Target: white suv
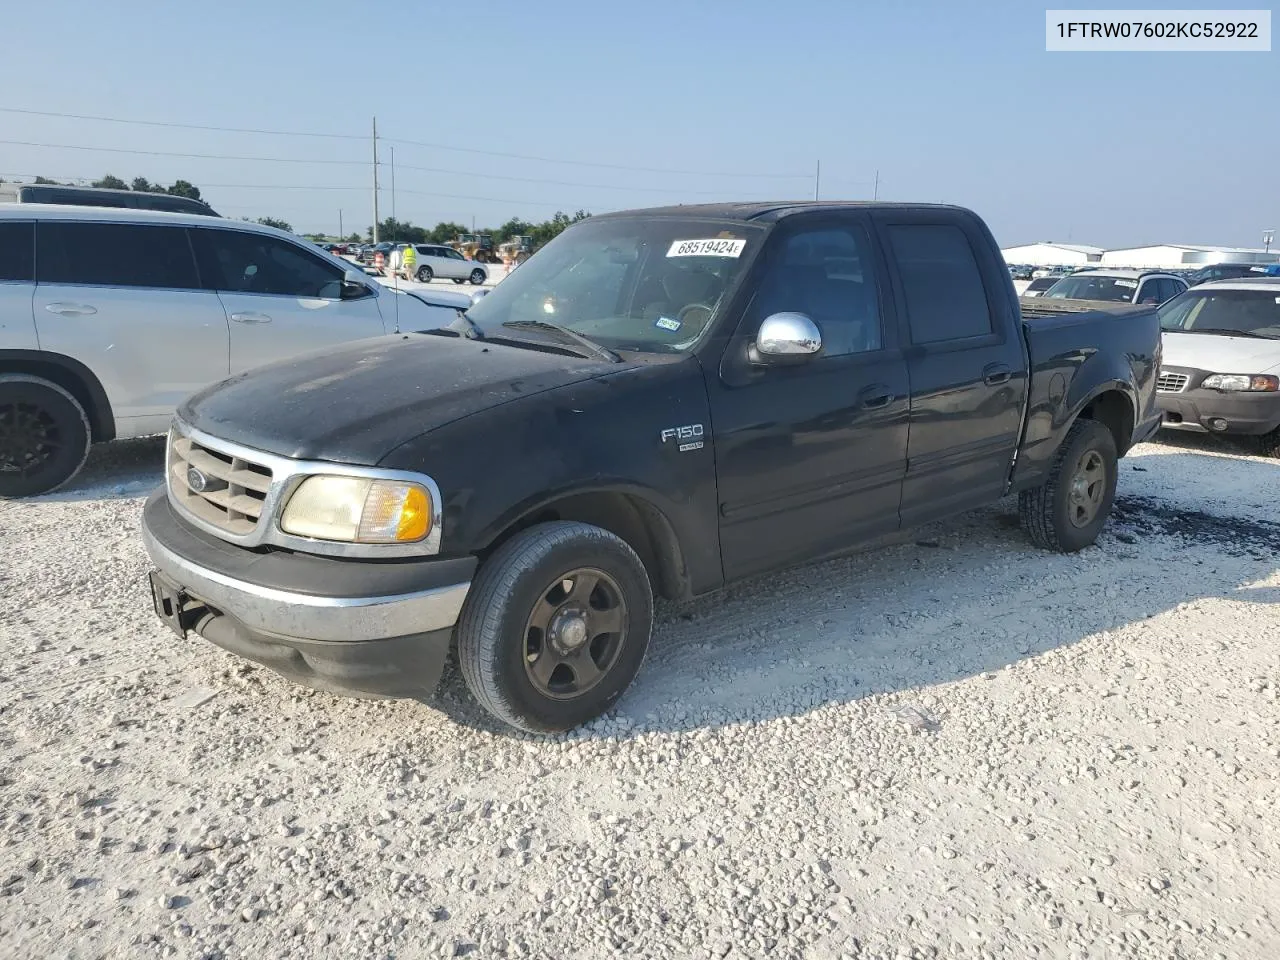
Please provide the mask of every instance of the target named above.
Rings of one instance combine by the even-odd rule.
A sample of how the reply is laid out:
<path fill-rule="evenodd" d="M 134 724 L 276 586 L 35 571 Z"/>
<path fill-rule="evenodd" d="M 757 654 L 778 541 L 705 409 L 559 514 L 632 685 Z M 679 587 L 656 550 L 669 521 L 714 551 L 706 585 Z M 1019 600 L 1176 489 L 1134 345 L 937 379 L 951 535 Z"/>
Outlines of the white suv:
<path fill-rule="evenodd" d="M 469 282 L 474 285 L 484 284 L 489 278 L 488 269 L 484 264 L 467 259 L 458 251 L 444 245 L 414 244 L 416 259 L 413 278 L 421 282 L 430 282 L 433 278 L 451 279 L 458 284 Z"/>
<path fill-rule="evenodd" d="M 164 433 L 176 406 L 190 394 L 243 370 L 319 348 L 396 331 L 400 320 L 409 329 L 424 329 L 457 316 L 454 307 L 435 308 L 421 300 L 398 295 L 305 241 L 270 227 L 196 215 L 38 204 L 0 205 L 0 498 L 49 492 L 76 475 L 92 442 Z"/>
<path fill-rule="evenodd" d="M 1077 271 L 1063 278 L 1043 292 L 1042 297 L 1048 299 L 1072 299 L 1155 305 L 1162 304 L 1188 289 L 1188 283 L 1180 277 L 1162 272 L 1098 268 Z"/>

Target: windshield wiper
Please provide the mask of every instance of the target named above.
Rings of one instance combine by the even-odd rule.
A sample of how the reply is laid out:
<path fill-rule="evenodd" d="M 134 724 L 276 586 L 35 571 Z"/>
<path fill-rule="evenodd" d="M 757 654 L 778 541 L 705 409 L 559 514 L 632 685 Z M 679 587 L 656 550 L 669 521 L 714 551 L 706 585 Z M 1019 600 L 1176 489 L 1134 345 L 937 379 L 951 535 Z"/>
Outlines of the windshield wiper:
<path fill-rule="evenodd" d="M 615 363 L 622 362 L 622 358 L 612 350 L 569 328 L 549 321 L 541 320 L 514 320 L 503 322 L 502 327 L 517 329 L 536 329 L 555 333 L 579 346 L 590 354 Z"/>
<path fill-rule="evenodd" d="M 1192 328 L 1179 330 L 1175 332 L 1223 335 L 1262 339 L 1274 340 L 1279 338 L 1250 331 L 1246 331 L 1223 328 Z"/>

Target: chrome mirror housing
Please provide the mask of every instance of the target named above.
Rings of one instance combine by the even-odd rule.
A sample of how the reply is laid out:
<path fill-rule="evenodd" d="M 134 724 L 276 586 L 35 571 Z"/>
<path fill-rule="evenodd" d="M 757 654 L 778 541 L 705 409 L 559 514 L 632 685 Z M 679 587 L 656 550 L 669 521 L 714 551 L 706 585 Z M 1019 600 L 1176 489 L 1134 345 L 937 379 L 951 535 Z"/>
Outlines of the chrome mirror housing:
<path fill-rule="evenodd" d="M 818 354 L 822 348 L 822 335 L 816 324 L 805 314 L 793 312 L 780 312 L 769 316 L 762 322 L 754 344 L 750 351 L 752 361 L 756 363 L 781 363 L 802 361 Z"/>

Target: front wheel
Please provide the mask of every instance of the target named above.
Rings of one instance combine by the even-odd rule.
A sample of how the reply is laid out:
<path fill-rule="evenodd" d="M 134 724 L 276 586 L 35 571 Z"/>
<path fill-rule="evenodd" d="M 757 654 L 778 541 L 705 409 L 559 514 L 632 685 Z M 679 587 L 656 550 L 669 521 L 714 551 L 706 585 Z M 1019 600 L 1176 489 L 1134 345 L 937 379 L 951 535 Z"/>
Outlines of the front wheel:
<path fill-rule="evenodd" d="M 433 275 L 433 271 L 428 265 L 422 265 L 417 270 L 416 277 L 419 282 L 426 283 L 431 282 Z"/>
<path fill-rule="evenodd" d="M 554 733 L 571 729 L 607 711 L 632 682 L 646 654 L 652 625 L 652 593 L 646 570 L 633 548 L 604 529 L 579 522 L 555 522 L 536 525 L 514 536 L 485 561 L 475 578 L 456 629 L 459 664 L 467 686 L 485 710 L 511 726 L 533 733 Z"/>
<path fill-rule="evenodd" d="M 1258 437 L 1258 452 L 1263 456 L 1273 458 L 1280 458 L 1280 428 Z"/>
<path fill-rule="evenodd" d="M 487 275 L 483 269 L 477 268 L 471 272 L 469 279 L 472 285 L 480 285 L 484 283 L 487 278 Z"/>
<path fill-rule="evenodd" d="M 1109 515 L 1115 498 L 1118 456 L 1114 438 L 1106 426 L 1096 421 L 1081 418 L 1072 425 L 1055 455 L 1044 486 L 1020 492 L 1019 501 L 1020 520 L 1033 542 L 1044 548 L 1062 552 L 1075 552 L 1095 542 Z"/>
<path fill-rule="evenodd" d="M 23 374 L 0 374 L 0 498 L 21 497 L 47 493 L 61 486 L 78 472 L 87 457 L 91 441 L 90 425 L 84 409 L 72 394 L 59 385 L 40 378 Z"/>

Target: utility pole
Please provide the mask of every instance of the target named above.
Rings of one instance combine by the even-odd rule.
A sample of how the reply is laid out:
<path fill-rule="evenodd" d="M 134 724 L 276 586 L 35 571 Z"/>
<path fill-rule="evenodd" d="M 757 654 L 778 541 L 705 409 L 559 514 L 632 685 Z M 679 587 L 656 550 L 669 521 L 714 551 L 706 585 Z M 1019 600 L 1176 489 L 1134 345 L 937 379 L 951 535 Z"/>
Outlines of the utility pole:
<path fill-rule="evenodd" d="M 819 198 L 820 180 L 820 159 L 816 161 L 815 171 L 814 194 L 814 199 L 816 202 Z"/>
<path fill-rule="evenodd" d="M 343 241 L 345 237 L 343 226 L 343 212 L 341 208 L 339 210 L 339 234 L 338 238 L 339 242 Z"/>
<path fill-rule="evenodd" d="M 875 183 L 874 187 L 873 200 L 878 200 L 879 174 L 878 168 L 875 172 Z"/>
<path fill-rule="evenodd" d="M 1274 230 L 1268 229 L 1263 232 L 1264 251 L 1269 253 L 1270 247 L 1274 239 Z"/>
<path fill-rule="evenodd" d="M 394 147 L 390 147 L 390 154 L 391 190 L 391 220 L 396 221 L 395 190 L 395 158 Z"/>
<path fill-rule="evenodd" d="M 376 115 L 373 119 L 373 215 L 372 238 L 374 244 L 379 243 L 379 218 L 378 195 L 379 191 L 378 178 Z"/>

